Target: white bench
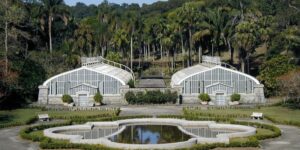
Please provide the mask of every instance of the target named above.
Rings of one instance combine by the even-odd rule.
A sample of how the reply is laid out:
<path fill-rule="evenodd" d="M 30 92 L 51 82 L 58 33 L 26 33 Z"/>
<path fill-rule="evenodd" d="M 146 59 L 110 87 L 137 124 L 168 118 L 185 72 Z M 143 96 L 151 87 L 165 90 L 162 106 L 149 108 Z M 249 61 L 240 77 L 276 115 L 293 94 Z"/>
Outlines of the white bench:
<path fill-rule="evenodd" d="M 50 121 L 50 118 L 48 114 L 39 114 L 38 117 L 39 120 L 42 121 Z"/>
<path fill-rule="evenodd" d="M 252 119 L 263 119 L 263 113 L 257 112 L 253 112 L 251 116 Z"/>

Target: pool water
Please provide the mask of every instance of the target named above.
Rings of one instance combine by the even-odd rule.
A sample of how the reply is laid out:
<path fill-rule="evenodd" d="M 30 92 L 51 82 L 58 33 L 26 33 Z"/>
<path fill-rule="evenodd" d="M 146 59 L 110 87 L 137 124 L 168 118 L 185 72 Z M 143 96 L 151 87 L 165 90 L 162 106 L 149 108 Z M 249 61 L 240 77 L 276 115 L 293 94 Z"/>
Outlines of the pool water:
<path fill-rule="evenodd" d="M 120 143 L 137 144 L 156 144 L 171 143 L 185 141 L 191 138 L 191 136 L 186 134 L 179 130 L 177 126 L 165 125 L 129 125 L 119 134 L 109 138 L 111 141 Z"/>

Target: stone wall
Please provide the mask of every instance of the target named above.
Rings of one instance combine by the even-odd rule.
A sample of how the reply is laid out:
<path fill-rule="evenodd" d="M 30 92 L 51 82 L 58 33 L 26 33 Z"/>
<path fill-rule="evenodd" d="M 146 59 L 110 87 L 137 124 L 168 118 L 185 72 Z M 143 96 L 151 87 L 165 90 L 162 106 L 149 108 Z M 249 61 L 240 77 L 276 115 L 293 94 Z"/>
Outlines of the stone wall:
<path fill-rule="evenodd" d="M 127 85 L 120 87 L 120 94 L 114 95 L 104 95 L 103 98 L 103 103 L 106 104 L 127 104 L 127 103 L 125 99 L 125 94 L 130 91 L 135 93 L 140 92 L 152 91 L 157 90 L 164 92 L 169 89 L 172 92 L 177 92 L 178 94 L 178 98 L 182 91 L 182 87 L 180 86 L 175 87 L 171 88 L 131 88 Z M 251 93 L 247 94 L 241 93 L 241 98 L 240 103 L 245 103 L 249 104 L 254 103 L 265 103 L 264 90 L 264 86 L 261 84 L 254 86 L 254 93 Z M 62 95 L 60 96 L 54 96 L 48 95 L 48 87 L 44 86 L 39 86 L 39 95 L 38 100 L 39 104 L 63 104 L 61 100 Z M 185 94 L 183 95 L 182 96 L 182 100 L 184 104 L 195 104 L 200 103 L 199 99 L 198 98 L 198 94 Z M 74 95 L 72 95 L 75 105 L 78 101 L 78 96 Z M 89 95 L 91 96 L 88 96 L 89 101 L 92 103 L 94 102 L 93 97 L 93 95 Z M 215 100 L 215 95 L 211 94 L 210 96 L 213 103 Z M 226 98 L 227 104 L 230 100 L 230 95 L 227 95 Z"/>

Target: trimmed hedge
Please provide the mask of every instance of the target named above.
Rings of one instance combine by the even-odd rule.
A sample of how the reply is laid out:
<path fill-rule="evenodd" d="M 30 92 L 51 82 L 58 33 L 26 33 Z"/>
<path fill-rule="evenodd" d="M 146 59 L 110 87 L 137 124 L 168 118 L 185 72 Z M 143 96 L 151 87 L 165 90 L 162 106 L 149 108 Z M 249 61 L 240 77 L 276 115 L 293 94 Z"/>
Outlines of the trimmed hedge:
<path fill-rule="evenodd" d="M 51 139 L 42 135 L 42 132 L 39 131 L 52 127 L 70 125 L 73 123 L 83 123 L 89 121 L 111 121 L 123 119 L 138 118 L 149 118 L 152 116 L 111 116 L 113 117 L 93 118 L 88 118 L 80 120 L 76 118 L 72 118 L 72 121 L 68 121 L 61 123 L 42 125 L 35 126 L 26 128 L 21 130 L 20 133 L 21 137 L 25 139 L 40 142 L 40 148 L 45 149 L 78 149 L 89 150 L 104 149 L 102 150 L 109 149 L 109 150 L 112 148 L 108 148 L 101 145 L 76 144 L 71 143 L 65 140 L 59 140 Z M 273 138 L 277 137 L 281 135 L 281 130 L 276 127 L 272 125 L 258 123 L 250 122 L 236 121 L 232 119 L 220 118 L 216 117 L 214 118 L 209 118 L 209 120 L 222 121 L 226 120 L 233 124 L 250 125 L 259 128 L 271 130 L 275 133 L 273 134 L 258 135 L 258 134 L 248 137 L 241 141 L 235 140 L 230 140 L 229 144 L 216 143 L 212 144 L 197 144 L 190 149 L 205 150 L 221 147 L 259 147 L 259 140 L 261 140 L 269 138 Z M 157 116 L 160 118 L 185 118 L 189 120 L 200 120 L 205 119 L 200 117 L 190 116 L 168 115 L 163 116 Z"/>
<path fill-rule="evenodd" d="M 202 101 L 209 102 L 211 100 L 209 95 L 206 93 L 202 93 L 200 94 L 199 94 L 198 98 L 200 98 L 198 99 Z"/>
<path fill-rule="evenodd" d="M 62 96 L 62 100 L 64 103 L 68 103 L 69 104 L 73 102 L 73 98 L 69 95 L 66 94 Z"/>
<path fill-rule="evenodd" d="M 232 102 L 236 101 L 240 101 L 241 97 L 241 95 L 236 93 L 235 93 L 230 96 L 232 97 L 230 97 Z"/>
<path fill-rule="evenodd" d="M 130 91 L 125 94 L 125 98 L 129 104 L 159 104 L 172 103 L 176 103 L 177 97 L 177 92 L 171 92 L 170 90 L 164 91 L 166 92 L 162 92 L 158 90 L 156 91 L 139 92 L 135 93 Z"/>
<path fill-rule="evenodd" d="M 93 96 L 95 97 L 93 97 L 95 102 L 97 102 L 101 104 L 103 99 L 103 97 L 100 92 L 98 92 Z"/>

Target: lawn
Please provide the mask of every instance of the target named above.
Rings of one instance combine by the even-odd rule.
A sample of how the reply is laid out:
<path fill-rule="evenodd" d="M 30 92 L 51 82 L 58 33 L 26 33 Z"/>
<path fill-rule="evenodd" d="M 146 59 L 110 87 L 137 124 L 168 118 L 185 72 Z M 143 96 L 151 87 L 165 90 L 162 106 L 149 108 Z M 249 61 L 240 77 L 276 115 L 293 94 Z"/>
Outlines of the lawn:
<path fill-rule="evenodd" d="M 287 108 L 285 107 L 275 106 L 273 107 L 264 107 L 252 109 L 216 109 L 202 110 L 198 109 L 194 110 L 186 110 L 185 113 L 190 113 L 197 114 L 200 116 L 216 117 L 235 118 L 249 118 L 253 111 L 254 112 L 262 112 L 265 116 L 268 120 L 269 119 L 274 122 L 278 123 L 295 125 L 300 126 L 300 110 L 296 110 Z"/>
<path fill-rule="evenodd" d="M 31 108 L 33 109 L 19 109 L 8 111 L 0 111 L 0 128 L 4 128 L 5 127 L 22 125 L 29 124 L 35 121 L 37 117 L 38 114 L 42 114 L 43 113 L 47 114 L 51 117 L 50 118 L 56 119 L 60 119 L 81 118 L 91 118 L 116 116 L 118 112 L 117 111 L 107 110 L 97 110 L 77 111 L 43 111 L 40 109 Z"/>

